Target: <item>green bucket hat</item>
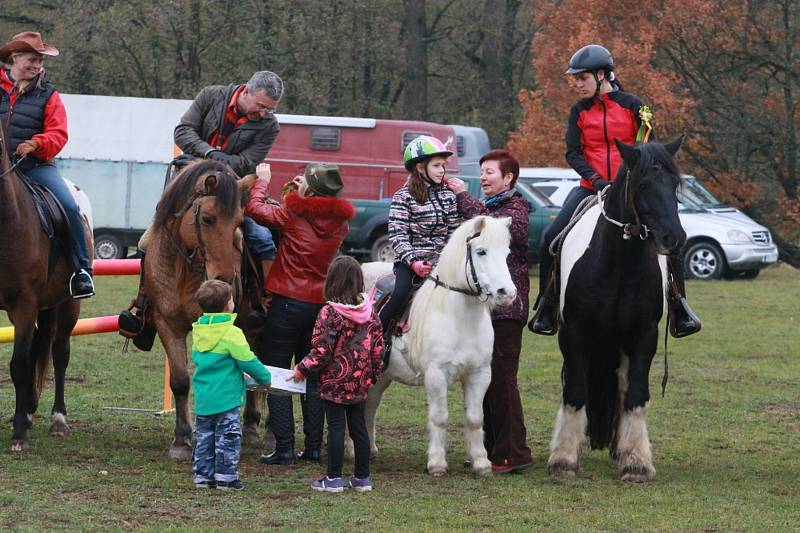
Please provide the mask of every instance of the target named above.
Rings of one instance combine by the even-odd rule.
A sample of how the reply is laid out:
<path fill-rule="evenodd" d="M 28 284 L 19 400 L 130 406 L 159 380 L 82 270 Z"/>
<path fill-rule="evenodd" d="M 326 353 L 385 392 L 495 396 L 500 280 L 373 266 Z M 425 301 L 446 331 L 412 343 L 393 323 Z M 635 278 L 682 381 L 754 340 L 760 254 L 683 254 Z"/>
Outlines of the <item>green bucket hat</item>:
<path fill-rule="evenodd" d="M 306 168 L 304 172 L 304 176 L 308 185 L 309 189 L 318 195 L 329 197 L 340 197 L 343 187 L 342 178 L 338 166 L 334 164 L 324 163 L 311 163 Z"/>

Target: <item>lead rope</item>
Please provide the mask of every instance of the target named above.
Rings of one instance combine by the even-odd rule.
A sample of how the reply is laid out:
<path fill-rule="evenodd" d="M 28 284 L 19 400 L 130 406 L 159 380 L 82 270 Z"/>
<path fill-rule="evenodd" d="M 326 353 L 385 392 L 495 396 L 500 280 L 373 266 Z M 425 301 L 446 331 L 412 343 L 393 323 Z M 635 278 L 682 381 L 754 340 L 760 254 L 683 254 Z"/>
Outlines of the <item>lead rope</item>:
<path fill-rule="evenodd" d="M 667 386 L 669 372 L 668 371 L 668 351 L 667 346 L 669 334 L 670 317 L 669 308 L 667 312 L 666 324 L 664 340 L 664 371 L 661 383 L 662 389 L 662 398 L 665 397 L 666 386 Z"/>

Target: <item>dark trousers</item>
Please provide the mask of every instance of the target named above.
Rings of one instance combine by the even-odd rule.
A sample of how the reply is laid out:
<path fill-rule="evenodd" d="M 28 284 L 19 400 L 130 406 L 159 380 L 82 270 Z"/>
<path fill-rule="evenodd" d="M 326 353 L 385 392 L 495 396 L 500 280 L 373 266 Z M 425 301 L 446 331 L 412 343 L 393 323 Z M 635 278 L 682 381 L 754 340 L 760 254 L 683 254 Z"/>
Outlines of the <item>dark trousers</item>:
<path fill-rule="evenodd" d="M 70 244 L 73 256 L 73 270 L 85 269 L 88 273 L 92 273 L 92 266 L 89 262 L 87 245 L 84 232 L 83 219 L 80 213 L 80 209 L 69 188 L 62 178 L 57 168 L 53 165 L 45 164 L 26 170 L 25 174 L 32 180 L 42 185 L 52 192 L 63 206 L 70 224 Z"/>
<path fill-rule="evenodd" d="M 492 321 L 495 335 L 491 366 L 492 374 L 491 381 L 484 398 L 484 442 L 490 461 L 496 464 L 517 465 L 532 462 L 531 451 L 526 442 L 526 431 L 521 401 L 517 381 L 517 374 L 521 348 L 523 323 L 514 320 L 505 319 Z"/>
<path fill-rule="evenodd" d="M 559 213 L 550 225 L 545 232 L 540 251 L 539 278 L 539 296 L 544 294 L 553 264 L 553 256 L 550 255 L 549 248 L 552 242 L 558 235 L 569 223 L 579 204 L 586 198 L 596 194 L 595 192 L 580 186 L 578 186 L 568 195 Z"/>
<path fill-rule="evenodd" d="M 328 440 L 327 444 L 328 456 L 327 477 L 332 478 L 342 477 L 342 470 L 344 454 L 345 418 L 354 446 L 355 461 L 354 470 L 354 476 L 361 479 L 369 476 L 370 445 L 365 423 L 365 402 L 350 405 L 340 404 L 325 400 L 325 409 L 328 422 Z"/>
<path fill-rule="evenodd" d="M 415 276 L 414 272 L 407 264 L 397 261 L 394 265 L 394 272 L 396 277 L 394 289 L 391 296 L 380 312 L 380 319 L 384 333 L 390 322 L 397 319 L 407 304 L 411 294 L 412 288 L 412 283 Z"/>
<path fill-rule="evenodd" d="M 310 351 L 313 328 L 319 311 L 323 305 L 303 302 L 274 294 L 267 315 L 266 323 L 259 340 L 259 358 L 264 364 L 290 369 L 293 360 L 299 363 Z M 318 376 L 312 375 L 307 378 L 307 393 L 301 397 L 301 406 L 303 414 L 303 429 L 305 436 L 305 448 L 309 450 L 317 450 L 321 448 L 324 420 L 324 414 L 322 402 L 318 395 L 319 385 Z M 283 452 L 294 449 L 294 427 L 293 406 L 292 397 L 269 394 L 267 400 L 269 410 L 268 427 L 275 435 L 277 451 Z"/>

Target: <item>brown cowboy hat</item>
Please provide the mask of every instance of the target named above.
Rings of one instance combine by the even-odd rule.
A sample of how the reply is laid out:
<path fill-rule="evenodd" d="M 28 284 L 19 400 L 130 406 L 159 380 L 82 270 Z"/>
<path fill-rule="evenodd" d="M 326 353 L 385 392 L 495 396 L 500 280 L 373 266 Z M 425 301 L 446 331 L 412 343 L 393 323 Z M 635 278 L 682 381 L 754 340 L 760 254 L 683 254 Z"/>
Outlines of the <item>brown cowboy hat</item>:
<path fill-rule="evenodd" d="M 10 41 L 0 48 L 0 61 L 6 63 L 13 52 L 31 52 L 54 57 L 59 55 L 58 49 L 53 46 L 43 42 L 41 36 L 38 32 L 24 32 L 14 35 Z"/>

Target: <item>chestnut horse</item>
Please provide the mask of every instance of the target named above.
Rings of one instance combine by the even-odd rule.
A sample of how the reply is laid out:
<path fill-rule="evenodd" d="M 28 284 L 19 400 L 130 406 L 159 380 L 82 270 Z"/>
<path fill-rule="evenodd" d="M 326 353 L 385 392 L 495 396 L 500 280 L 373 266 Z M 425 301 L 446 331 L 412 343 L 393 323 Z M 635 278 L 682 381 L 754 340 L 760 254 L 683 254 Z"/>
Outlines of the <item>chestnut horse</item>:
<path fill-rule="evenodd" d="M 194 293 L 205 279 L 219 279 L 231 283 L 237 296 L 241 294 L 241 253 L 235 244 L 236 232 L 243 219 L 243 195 L 254 182 L 255 175 L 239 180 L 228 166 L 211 160 L 202 160 L 186 166 L 170 183 L 164 191 L 157 207 L 144 261 L 144 286 L 150 305 L 151 317 L 166 351 L 170 372 L 170 386 L 175 399 L 176 414 L 175 435 L 169 451 L 170 458 L 190 460 L 192 452 L 192 424 L 190 420 L 188 400 L 190 377 L 188 372 L 186 339 L 192 324 L 202 314 Z"/>
<path fill-rule="evenodd" d="M 70 357 L 70 334 L 78 318 L 80 310 L 79 300 L 72 299 L 69 290 L 69 278 L 73 271 L 68 245 L 53 244 L 42 228 L 31 193 L 11 165 L 2 127 L 0 127 L 0 254 L 0 309 L 6 310 L 15 330 L 13 352 L 10 365 L 10 371 L 15 390 L 16 403 L 12 426 L 11 451 L 22 451 L 30 446 L 29 431 L 52 356 L 55 382 L 55 397 L 52 409 L 53 421 L 49 431 L 52 436 L 64 436 L 69 433 L 64 396 L 65 373 Z M 93 247 L 91 230 L 84 220 L 90 261 Z"/>

